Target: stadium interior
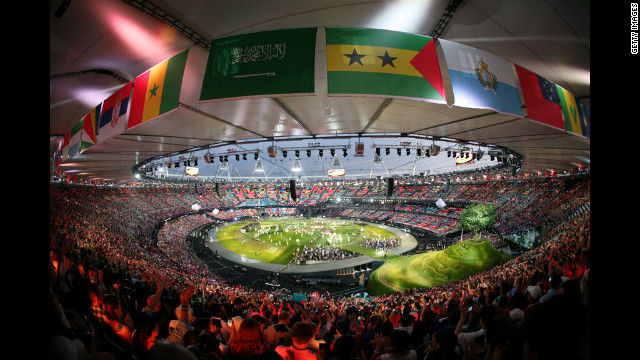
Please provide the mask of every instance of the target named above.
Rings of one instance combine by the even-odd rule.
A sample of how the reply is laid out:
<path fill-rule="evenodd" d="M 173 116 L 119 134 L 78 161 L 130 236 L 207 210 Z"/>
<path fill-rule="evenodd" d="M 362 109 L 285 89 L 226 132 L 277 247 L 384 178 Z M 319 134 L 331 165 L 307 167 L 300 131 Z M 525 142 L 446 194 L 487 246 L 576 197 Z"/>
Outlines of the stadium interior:
<path fill-rule="evenodd" d="M 187 359 L 244 360 L 273 355 L 274 360 L 397 359 L 591 359 L 590 236 L 590 2 L 445 0 L 349 1 L 247 1 L 109 0 L 99 1 L 55 0 L 50 2 L 50 152 L 49 211 L 51 320 L 49 341 L 50 359 Z M 418 39 L 432 46 L 442 83 L 440 99 L 391 92 L 334 91 L 331 59 L 334 27 Z M 253 93 L 245 88 L 206 98 L 216 47 L 254 37 L 265 44 L 282 32 L 310 29 L 315 46 L 309 52 L 311 90 Z M 510 64 L 518 103 L 513 111 L 462 103 L 448 43 L 466 46 Z M 173 106 L 136 121 L 136 86 L 169 60 L 161 80 L 168 79 L 175 59 L 183 60 Z M 541 120 L 526 93 L 521 67 L 546 83 L 555 84 L 557 120 Z M 472 228 L 470 211 L 483 204 L 492 210 L 490 226 Z M 267 73 L 238 75 L 232 81 L 261 81 L 286 71 L 267 69 Z M 296 336 L 306 322 L 316 327 L 302 350 Z M 577 126 L 562 111 L 566 92 L 573 100 Z M 288 316 L 286 336 L 271 333 L 283 313 Z M 250 326 L 260 327 L 257 349 L 248 350 Z M 267 252 L 289 252 L 280 263 L 264 261 Z M 489 88 L 484 66 L 472 76 Z M 340 352 L 345 336 L 355 340 L 346 353 Z M 289 54 L 303 44 L 287 38 Z M 331 226 L 353 226 L 339 237 Z M 292 249 L 304 234 L 312 242 Z M 314 224 L 302 230 L 289 220 Z M 352 54 L 342 54 L 353 62 L 358 60 L 355 46 Z M 388 53 L 376 57 L 393 66 Z"/>

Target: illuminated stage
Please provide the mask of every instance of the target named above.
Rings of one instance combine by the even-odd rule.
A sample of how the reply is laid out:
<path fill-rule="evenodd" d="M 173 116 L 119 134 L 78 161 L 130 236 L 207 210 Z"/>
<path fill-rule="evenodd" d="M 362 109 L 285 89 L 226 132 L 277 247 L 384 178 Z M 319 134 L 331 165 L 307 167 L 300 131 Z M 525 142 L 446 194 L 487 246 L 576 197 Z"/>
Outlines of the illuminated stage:
<path fill-rule="evenodd" d="M 244 267 L 277 273 L 289 274 L 300 273 L 319 273 L 351 268 L 365 268 L 370 264 L 382 261 L 375 258 L 364 255 L 360 255 L 349 259 L 302 265 L 288 265 L 268 263 L 253 259 L 244 256 L 233 252 L 220 244 L 217 239 L 217 232 L 216 228 L 211 228 L 208 233 L 208 237 L 211 241 L 206 242 L 206 246 L 221 257 Z M 374 226 L 391 231 L 401 240 L 399 246 L 387 250 L 388 253 L 399 255 L 406 253 L 416 248 L 418 243 L 414 236 L 399 229 L 380 224 L 367 223 Z"/>

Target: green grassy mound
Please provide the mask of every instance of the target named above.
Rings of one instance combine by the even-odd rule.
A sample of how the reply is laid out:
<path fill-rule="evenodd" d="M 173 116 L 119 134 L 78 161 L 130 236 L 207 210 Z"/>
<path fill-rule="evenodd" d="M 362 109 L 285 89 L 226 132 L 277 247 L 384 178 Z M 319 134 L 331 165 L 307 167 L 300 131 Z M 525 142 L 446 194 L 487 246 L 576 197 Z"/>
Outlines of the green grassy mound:
<path fill-rule="evenodd" d="M 391 258 L 381 267 L 372 273 L 368 283 L 370 295 L 377 295 L 402 291 L 415 288 L 428 288 L 459 280 L 474 274 L 488 270 L 502 263 L 507 260 L 498 250 L 494 249 L 488 240 L 479 241 L 470 240 L 453 245 L 442 251 L 432 252 L 405 257 L 400 256 Z"/>
<path fill-rule="evenodd" d="M 309 247 L 315 247 L 319 245 L 327 245 L 329 233 L 342 235 L 342 242 L 335 244 L 345 252 L 356 252 L 379 258 L 373 249 L 360 246 L 366 236 L 370 238 L 379 236 L 384 237 L 394 236 L 392 232 L 372 225 L 345 220 L 333 219 L 311 219 L 289 218 L 287 219 L 270 219 L 259 222 L 255 221 L 245 221 L 229 225 L 219 230 L 218 235 L 218 242 L 231 251 L 263 262 L 281 264 L 288 264 L 295 256 L 298 249 L 303 250 L 305 245 Z M 299 230 L 304 229 L 304 234 Z"/>

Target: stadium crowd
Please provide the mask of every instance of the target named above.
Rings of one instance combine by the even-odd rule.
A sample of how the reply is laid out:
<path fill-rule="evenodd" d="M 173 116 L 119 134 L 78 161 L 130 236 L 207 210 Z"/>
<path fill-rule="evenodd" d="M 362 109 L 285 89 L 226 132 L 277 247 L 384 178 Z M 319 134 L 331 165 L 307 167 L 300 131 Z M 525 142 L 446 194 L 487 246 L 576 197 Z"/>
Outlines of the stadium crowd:
<path fill-rule="evenodd" d="M 100 189 L 91 187 L 52 184 L 50 190 L 50 323 L 48 341 L 51 359 L 195 359 L 240 360 L 265 358 L 291 360 L 361 359 L 365 360 L 414 359 L 590 359 L 590 213 L 587 209 L 576 216 L 554 219 L 537 247 L 491 270 L 445 285 L 365 298 L 312 294 L 301 302 L 278 291 L 256 290 L 242 286 L 230 286 L 200 263 L 178 249 L 181 237 L 168 234 L 183 234 L 194 224 L 178 221 L 163 228 L 164 220 L 188 213 L 193 201 L 203 201 L 187 191 L 138 189 Z M 556 194 L 563 204 L 559 210 L 564 214 L 588 200 L 588 185 L 579 184 L 573 191 L 582 191 L 580 200 L 558 187 Z M 526 210 L 526 214 L 547 214 L 557 201 L 537 203 L 533 200 Z M 221 207 L 222 200 L 205 197 L 209 208 Z"/>

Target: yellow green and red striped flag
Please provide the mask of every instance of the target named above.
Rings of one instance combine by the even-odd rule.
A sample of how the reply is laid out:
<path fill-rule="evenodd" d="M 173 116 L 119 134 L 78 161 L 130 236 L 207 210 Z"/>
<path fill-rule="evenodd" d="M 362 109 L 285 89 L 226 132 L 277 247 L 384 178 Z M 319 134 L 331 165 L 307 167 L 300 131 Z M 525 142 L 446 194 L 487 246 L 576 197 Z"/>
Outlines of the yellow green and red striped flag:
<path fill-rule="evenodd" d="M 374 29 L 346 28 L 326 28 L 328 88 L 328 94 L 372 94 L 423 99 L 431 102 L 446 103 L 445 94 L 441 73 L 433 39 L 429 37 L 393 31 Z"/>
<path fill-rule="evenodd" d="M 188 49 L 158 64 L 135 78 L 134 83 L 129 117 L 127 129 L 132 128 L 178 107 L 180 94 L 185 67 L 189 49 Z"/>

